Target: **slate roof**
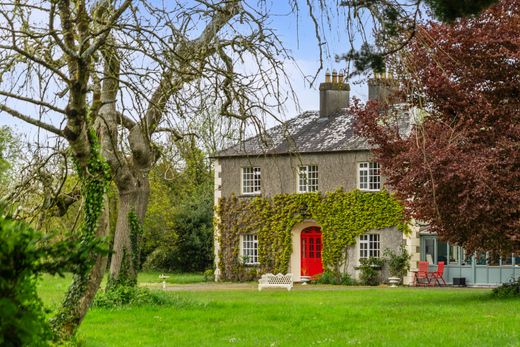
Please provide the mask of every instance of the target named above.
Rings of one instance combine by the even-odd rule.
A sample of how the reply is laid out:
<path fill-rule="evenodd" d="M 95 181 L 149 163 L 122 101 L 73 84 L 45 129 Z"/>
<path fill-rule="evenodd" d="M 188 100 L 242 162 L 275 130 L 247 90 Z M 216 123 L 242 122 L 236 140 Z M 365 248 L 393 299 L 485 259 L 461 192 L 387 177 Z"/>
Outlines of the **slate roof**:
<path fill-rule="evenodd" d="M 298 116 L 268 130 L 261 134 L 243 141 L 241 143 L 216 153 L 215 158 L 223 157 L 250 156 L 273 154 L 302 153 L 335 152 L 361 150 L 369 150 L 370 147 L 365 139 L 355 133 L 353 127 L 353 116 L 345 111 L 336 113 L 327 118 L 320 118 L 318 111 L 305 112 Z"/>

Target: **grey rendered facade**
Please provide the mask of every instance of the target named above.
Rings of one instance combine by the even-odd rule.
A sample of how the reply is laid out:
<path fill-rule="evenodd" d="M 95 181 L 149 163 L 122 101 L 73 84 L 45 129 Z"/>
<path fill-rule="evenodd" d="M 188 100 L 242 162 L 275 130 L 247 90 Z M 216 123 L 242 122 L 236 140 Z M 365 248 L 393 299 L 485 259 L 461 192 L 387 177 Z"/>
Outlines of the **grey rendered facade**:
<path fill-rule="evenodd" d="M 346 110 L 349 100 L 349 87 L 340 80 L 329 80 L 320 86 L 320 112 L 307 112 L 258 136 L 218 153 L 215 157 L 215 203 L 221 197 L 237 196 L 245 199 L 254 195 L 271 196 L 282 193 L 292 194 L 300 191 L 300 168 L 310 166 L 317 171 L 317 184 L 312 191 L 327 192 L 341 189 L 348 191 L 360 188 L 360 165 L 372 163 L 370 148 L 364 139 L 357 135 L 352 126 L 353 118 Z M 302 233 L 311 228 L 320 226 L 313 220 L 306 220 L 292 229 L 292 256 L 288 270 L 298 281 L 302 273 Z M 381 255 L 386 248 L 397 249 L 404 241 L 403 234 L 395 228 L 367 231 L 371 239 L 370 248 L 377 243 L 377 254 Z M 356 278 L 360 255 L 364 254 L 359 243 L 349 249 L 347 261 L 342 268 Z M 254 193 L 244 191 L 244 171 L 252 168 L 261 172 L 260 190 Z M 216 230 L 215 252 L 218 265 L 218 254 L 220 247 L 218 243 L 218 230 Z M 381 176 L 379 185 L 383 184 Z"/>

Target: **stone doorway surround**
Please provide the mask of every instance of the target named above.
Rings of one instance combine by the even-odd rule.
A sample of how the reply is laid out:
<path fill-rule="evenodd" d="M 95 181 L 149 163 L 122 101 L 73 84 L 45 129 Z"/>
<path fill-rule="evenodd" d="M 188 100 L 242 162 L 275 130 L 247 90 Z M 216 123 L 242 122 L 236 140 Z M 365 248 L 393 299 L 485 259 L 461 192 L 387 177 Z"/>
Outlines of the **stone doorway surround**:
<path fill-rule="evenodd" d="M 321 227 L 313 220 L 306 220 L 302 222 L 297 224 L 293 228 L 291 232 L 291 239 L 292 251 L 289 266 L 288 273 L 292 273 L 293 277 L 293 281 L 297 282 L 301 282 L 301 232 L 305 229 L 309 227 Z"/>

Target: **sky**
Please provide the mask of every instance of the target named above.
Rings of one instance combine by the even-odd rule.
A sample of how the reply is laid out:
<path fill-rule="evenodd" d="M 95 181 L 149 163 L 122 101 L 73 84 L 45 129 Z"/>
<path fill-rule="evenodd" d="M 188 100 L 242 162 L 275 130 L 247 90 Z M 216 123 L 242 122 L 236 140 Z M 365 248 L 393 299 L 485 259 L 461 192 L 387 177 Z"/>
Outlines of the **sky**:
<path fill-rule="evenodd" d="M 323 69 L 317 77 L 316 82 L 311 86 L 307 80 L 315 76 L 320 66 L 320 55 L 318 42 L 315 36 L 314 26 L 306 7 L 305 1 L 297 1 L 301 5 L 299 16 L 290 13 L 290 8 L 287 1 L 273 1 L 271 13 L 271 25 L 277 32 L 285 47 L 290 50 L 298 67 L 288 64 L 291 70 L 292 86 L 298 96 L 301 110 L 319 110 L 319 95 L 318 91 L 319 83 L 323 81 L 326 69 L 346 69 L 345 61 L 336 62 L 336 56 L 347 52 L 350 47 L 348 41 L 345 16 L 340 9 L 334 9 L 330 16 L 330 22 L 323 16 L 317 15 L 322 29 L 320 35 L 326 43 L 323 47 Z M 368 88 L 365 81 L 359 78 L 349 82 L 351 89 L 350 96 L 365 100 L 368 96 Z M 298 114 L 296 106 L 287 104 L 287 113 L 290 118 Z M 304 76 L 311 77 L 306 79 Z"/>
<path fill-rule="evenodd" d="M 285 48 L 290 51 L 295 62 L 287 61 L 286 72 L 290 75 L 292 87 L 298 98 L 298 106 L 291 101 L 287 102 L 284 109 L 277 113 L 279 118 L 284 120 L 295 117 L 302 111 L 319 110 L 319 83 L 323 81 L 326 69 L 344 69 L 346 66 L 344 61 L 336 62 L 335 56 L 347 52 L 349 48 L 346 29 L 346 21 L 341 9 L 332 6 L 329 14 L 329 19 L 315 8 L 315 13 L 321 27 L 320 36 L 325 43 L 323 46 L 323 66 L 312 86 L 310 82 L 318 72 L 320 65 L 320 52 L 318 42 L 315 36 L 315 31 L 305 0 L 296 0 L 299 6 L 299 10 L 296 15 L 291 9 L 289 0 L 269 0 L 265 2 L 270 12 L 268 23 L 274 29 Z M 37 131 L 34 127 L 28 125 L 5 114 L 0 113 L 0 125 L 15 126 L 19 132 L 36 135 Z M 351 97 L 355 97 L 365 100 L 368 94 L 366 84 L 350 80 L 351 92 Z M 266 119 L 267 127 L 276 124 L 274 120 Z M 337 1 L 329 1 L 335 4 Z"/>

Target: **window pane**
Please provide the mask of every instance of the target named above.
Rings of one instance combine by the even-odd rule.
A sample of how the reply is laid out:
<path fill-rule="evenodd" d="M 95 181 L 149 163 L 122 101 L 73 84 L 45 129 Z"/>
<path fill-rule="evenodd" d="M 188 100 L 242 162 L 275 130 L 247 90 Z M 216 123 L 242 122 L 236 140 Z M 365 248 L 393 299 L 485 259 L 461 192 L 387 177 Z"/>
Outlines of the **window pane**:
<path fill-rule="evenodd" d="M 459 247 L 454 245 L 449 245 L 449 263 L 452 264 L 459 264 Z"/>
<path fill-rule="evenodd" d="M 422 261 L 428 261 L 429 263 L 433 263 L 433 259 L 435 258 L 434 249 L 435 243 L 435 239 L 433 238 L 423 238 L 424 249 L 424 253 L 422 257 Z"/>
<path fill-rule="evenodd" d="M 486 265 L 487 261 L 486 253 L 484 252 L 478 252 L 476 255 L 476 265 Z"/>
<path fill-rule="evenodd" d="M 448 252 L 447 243 L 441 241 L 437 241 L 437 264 L 439 261 L 443 261 L 446 265 L 447 264 L 448 256 Z"/>
<path fill-rule="evenodd" d="M 360 258 L 364 258 L 373 257 L 380 258 L 380 234 L 365 234 L 360 237 L 360 241 L 359 245 L 360 249 Z"/>
<path fill-rule="evenodd" d="M 488 252 L 487 254 L 487 258 L 488 266 L 499 266 L 500 264 L 500 257 L 498 253 L 494 252 Z"/>
<path fill-rule="evenodd" d="M 247 194 L 257 194 L 261 192 L 261 169 L 258 167 L 246 167 L 242 169 L 242 193 Z"/>
<path fill-rule="evenodd" d="M 249 234 L 244 234 L 242 237 L 243 242 L 242 243 L 242 256 L 244 264 L 258 264 L 258 239 L 257 235 Z"/>
<path fill-rule="evenodd" d="M 359 163 L 358 169 L 359 185 L 359 189 L 366 190 L 381 190 L 381 184 L 380 167 L 378 163 L 368 162 Z"/>
<path fill-rule="evenodd" d="M 511 254 L 506 257 L 502 258 L 502 265 L 510 266 L 512 265 L 513 257 L 512 257 L 513 255 Z"/>
<path fill-rule="evenodd" d="M 461 258 L 463 262 L 462 261 L 462 265 L 472 265 L 473 263 L 473 254 L 469 253 L 468 255 L 465 249 L 461 248 L 462 255 Z"/>
<path fill-rule="evenodd" d="M 298 192 L 312 192 L 318 190 L 318 167 L 315 165 L 310 165 L 306 166 L 300 166 L 298 173 Z"/>

